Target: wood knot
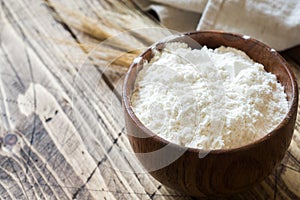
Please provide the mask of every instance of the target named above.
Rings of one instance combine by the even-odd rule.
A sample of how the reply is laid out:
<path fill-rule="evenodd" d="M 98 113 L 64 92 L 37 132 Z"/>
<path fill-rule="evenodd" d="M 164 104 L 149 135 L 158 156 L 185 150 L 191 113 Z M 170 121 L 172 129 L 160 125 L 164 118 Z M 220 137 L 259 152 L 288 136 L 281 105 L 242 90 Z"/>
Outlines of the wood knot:
<path fill-rule="evenodd" d="M 17 135 L 13 133 L 9 133 L 4 137 L 3 142 L 3 144 L 6 145 L 13 146 L 17 143 L 18 139 Z"/>
<path fill-rule="evenodd" d="M 9 130 L 11 131 L 7 131 L 6 134 L 4 134 L 3 138 L 0 138 L 0 154 L 7 156 L 11 156 L 14 154 L 19 154 L 22 147 L 23 149 L 24 145 L 24 141 L 23 143 L 22 133 L 21 133 L 17 130 Z"/>

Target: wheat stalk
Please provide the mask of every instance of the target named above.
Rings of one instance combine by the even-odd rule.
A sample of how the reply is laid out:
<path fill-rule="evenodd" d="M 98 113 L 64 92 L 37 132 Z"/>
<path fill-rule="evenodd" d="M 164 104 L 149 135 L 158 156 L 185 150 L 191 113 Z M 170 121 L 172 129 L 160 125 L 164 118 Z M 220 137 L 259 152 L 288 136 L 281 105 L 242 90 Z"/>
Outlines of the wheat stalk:
<path fill-rule="evenodd" d="M 74 28 L 94 38 L 100 42 L 102 42 L 100 48 L 98 44 L 94 44 L 95 49 L 92 45 L 79 44 L 90 53 L 93 49 L 92 57 L 96 59 L 107 61 L 111 61 L 115 64 L 120 66 L 127 67 L 131 64 L 134 58 L 141 53 L 141 50 L 137 50 L 137 46 L 140 49 L 145 49 L 146 47 L 145 43 L 154 43 L 148 35 L 136 32 L 133 30 L 138 28 L 149 27 L 148 25 L 155 27 L 159 27 L 158 24 L 145 17 L 139 12 L 132 9 L 134 7 L 130 1 L 105 0 L 104 2 L 101 2 L 102 6 L 97 8 L 92 7 L 98 19 L 88 17 L 78 11 L 75 11 L 58 4 L 47 4 L 64 14 L 60 17 L 56 17 L 56 19 L 61 21 Z M 124 31 L 131 31 L 124 35 Z"/>

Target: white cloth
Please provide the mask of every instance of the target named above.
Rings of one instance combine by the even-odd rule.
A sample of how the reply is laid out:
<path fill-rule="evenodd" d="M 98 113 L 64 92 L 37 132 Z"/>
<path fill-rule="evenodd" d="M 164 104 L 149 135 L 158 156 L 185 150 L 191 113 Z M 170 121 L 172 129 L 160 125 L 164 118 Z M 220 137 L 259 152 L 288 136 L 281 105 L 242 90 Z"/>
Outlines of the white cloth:
<path fill-rule="evenodd" d="M 205 30 L 220 30 L 244 34 L 257 39 L 267 44 L 277 50 L 283 50 L 300 44 L 300 0 L 213 0 L 136 0 L 137 2 L 144 10 L 151 9 L 155 10 L 160 18 L 161 23 L 168 28 L 180 31 Z"/>

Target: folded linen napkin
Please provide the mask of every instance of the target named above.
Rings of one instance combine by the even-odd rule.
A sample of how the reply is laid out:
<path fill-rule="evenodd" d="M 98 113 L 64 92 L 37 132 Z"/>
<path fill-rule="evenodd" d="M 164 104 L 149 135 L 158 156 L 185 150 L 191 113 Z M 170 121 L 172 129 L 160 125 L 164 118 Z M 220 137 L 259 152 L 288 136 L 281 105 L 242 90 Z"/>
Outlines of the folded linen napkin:
<path fill-rule="evenodd" d="M 161 0 L 136 0 L 136 3 L 144 10 L 152 9 L 157 12 L 158 15 L 162 24 L 168 28 L 180 31 L 205 30 L 220 30 L 244 34 L 262 41 L 278 51 L 283 50 L 300 44 L 300 0 L 254 0 L 250 1 L 244 0 Z"/>

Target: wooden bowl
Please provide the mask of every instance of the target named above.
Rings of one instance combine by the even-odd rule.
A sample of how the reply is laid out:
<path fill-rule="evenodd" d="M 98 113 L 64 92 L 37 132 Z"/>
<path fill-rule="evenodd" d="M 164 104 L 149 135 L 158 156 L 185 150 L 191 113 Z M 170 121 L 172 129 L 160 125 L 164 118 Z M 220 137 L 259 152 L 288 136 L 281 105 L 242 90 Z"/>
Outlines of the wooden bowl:
<path fill-rule="evenodd" d="M 298 88 L 295 78 L 286 61 L 277 52 L 266 45 L 256 40 L 249 37 L 231 33 L 212 31 L 203 31 L 187 33 L 171 40 L 174 41 L 187 41 L 188 44 L 192 40 L 198 44 L 205 45 L 210 48 L 216 48 L 222 45 L 236 48 L 242 50 L 255 61 L 264 65 L 266 71 L 271 72 L 276 75 L 280 83 L 284 86 L 289 104 L 289 110 L 283 121 L 271 132 L 260 139 L 247 145 L 231 149 L 209 150 L 202 150 L 184 147 L 168 142 L 149 130 L 142 124 L 134 113 L 131 104 L 131 97 L 138 72 L 142 67 L 142 63 L 137 60 L 131 66 L 126 76 L 123 88 L 123 94 L 122 99 L 124 107 L 125 117 L 126 129 L 131 145 L 139 160 L 150 174 L 163 184 L 192 196 L 202 197 L 209 196 L 227 196 L 241 191 L 257 183 L 270 174 L 283 158 L 290 144 L 294 128 L 296 118 L 298 101 Z M 158 165 L 166 161 L 170 155 L 175 152 L 182 152 L 175 161 L 171 162 L 167 165 Z M 150 48 L 140 55 L 143 59 L 150 60 L 153 55 Z M 162 151 L 151 158 L 147 155 L 156 152 L 160 152 L 161 149 L 167 149 L 167 151 Z M 208 152 L 205 157 L 200 156 L 202 152 Z M 158 44 L 158 48 L 164 43 Z"/>

